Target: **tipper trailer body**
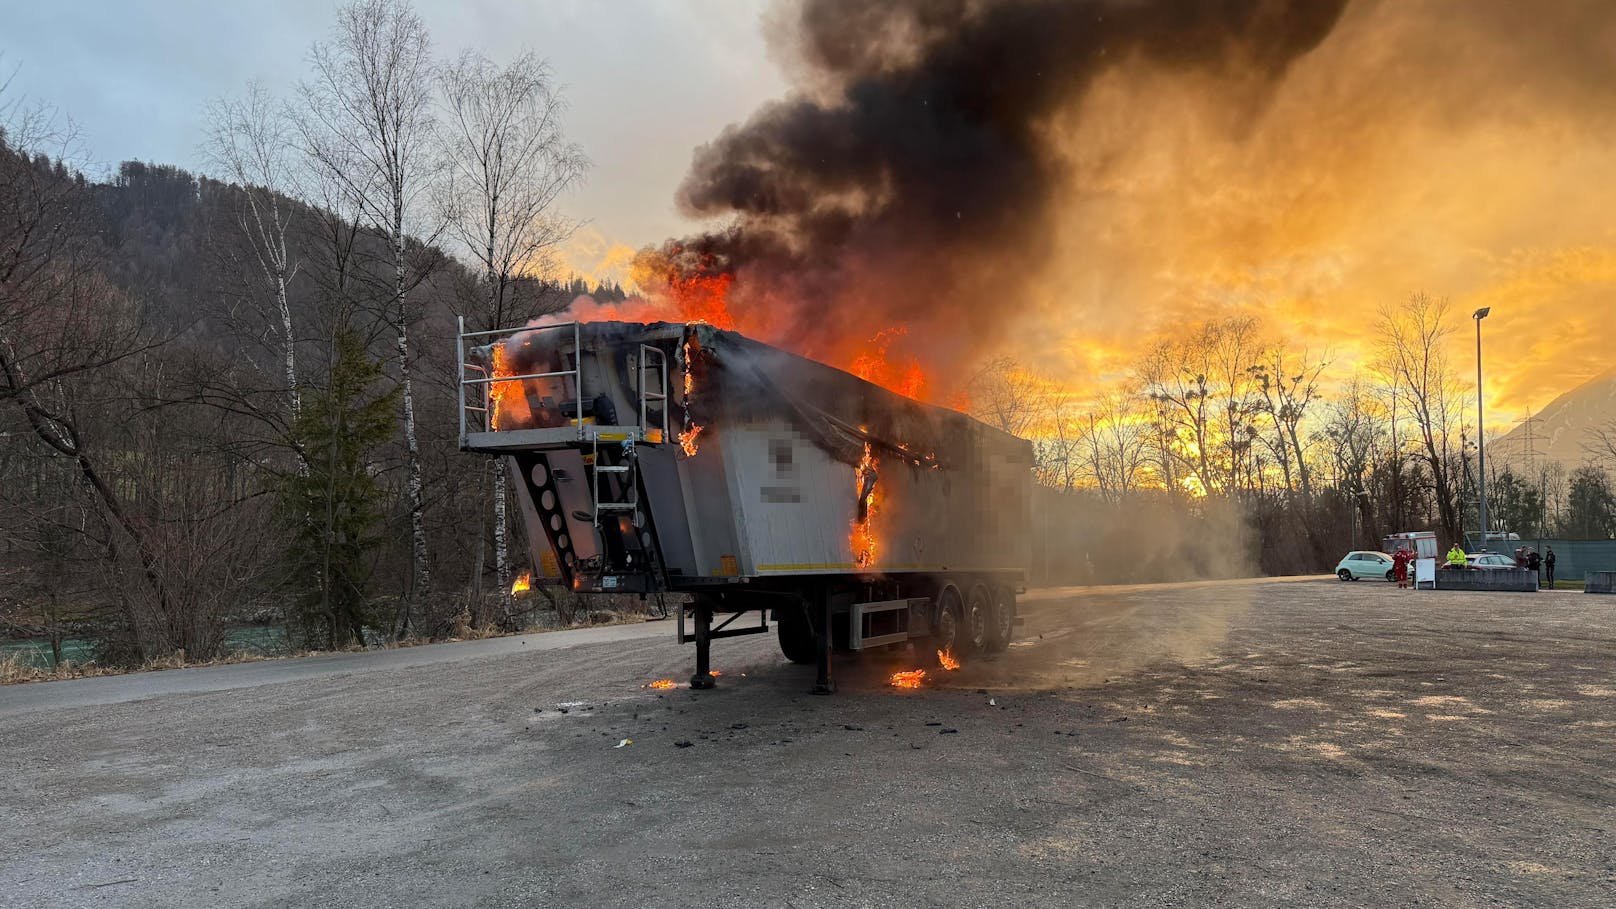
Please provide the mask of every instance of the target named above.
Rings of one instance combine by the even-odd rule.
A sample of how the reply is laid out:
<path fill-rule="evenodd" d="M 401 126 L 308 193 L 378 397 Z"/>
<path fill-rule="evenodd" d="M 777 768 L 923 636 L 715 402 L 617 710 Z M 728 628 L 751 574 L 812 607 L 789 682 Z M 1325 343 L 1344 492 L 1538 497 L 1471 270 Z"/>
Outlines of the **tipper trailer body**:
<path fill-rule="evenodd" d="M 460 333 L 460 448 L 501 456 L 509 472 L 534 567 L 534 582 L 563 585 L 579 593 L 689 593 L 693 633 L 686 634 L 686 608 L 680 606 L 679 639 L 697 644 L 695 687 L 710 687 L 709 644 L 718 637 L 765 632 L 772 612 L 783 651 L 795 662 L 819 662 L 818 688 L 829 690 L 829 653 L 922 640 L 923 648 L 964 656 L 1003 649 L 1011 638 L 1030 553 L 1031 444 L 962 414 L 905 398 L 842 371 L 703 323 L 569 322 L 510 331 Z"/>

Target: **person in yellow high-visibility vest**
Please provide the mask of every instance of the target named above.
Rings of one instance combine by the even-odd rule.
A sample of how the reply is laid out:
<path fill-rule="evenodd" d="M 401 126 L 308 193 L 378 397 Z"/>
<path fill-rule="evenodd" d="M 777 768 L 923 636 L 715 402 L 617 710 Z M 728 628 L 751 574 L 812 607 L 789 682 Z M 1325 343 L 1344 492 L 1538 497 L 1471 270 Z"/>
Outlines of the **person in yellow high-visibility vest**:
<path fill-rule="evenodd" d="M 1467 564 L 1467 559 L 1466 554 L 1456 542 L 1449 551 L 1447 555 L 1447 563 L 1448 567 L 1457 568 L 1464 568 Z"/>

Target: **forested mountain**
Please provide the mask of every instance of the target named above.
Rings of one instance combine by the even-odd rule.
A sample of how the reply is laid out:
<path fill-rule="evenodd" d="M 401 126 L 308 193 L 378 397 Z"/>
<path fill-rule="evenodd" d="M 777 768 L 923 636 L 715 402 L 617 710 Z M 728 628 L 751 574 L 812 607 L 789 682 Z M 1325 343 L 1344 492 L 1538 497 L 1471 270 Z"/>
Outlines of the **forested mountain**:
<path fill-rule="evenodd" d="M 267 609 L 277 617 L 297 598 L 307 561 L 286 558 L 298 533 L 284 507 L 308 488 L 295 488 L 321 429 L 344 436 L 342 416 L 388 397 L 399 367 L 388 309 L 393 271 L 386 237 L 326 208 L 154 164 L 127 161 L 105 182 L 90 180 L 60 161 L 30 154 L 0 136 L 0 246 L 8 266 L 1 272 L 0 357 L 7 378 L 0 399 L 0 591 L 0 622 L 16 630 L 47 630 L 88 621 L 124 632 L 108 640 L 107 659 L 140 658 L 180 648 L 199 656 L 213 652 L 224 624 Z M 491 313 L 485 277 L 437 244 L 407 241 L 407 320 L 418 329 L 409 359 L 420 387 L 418 414 L 429 545 L 442 594 L 412 617 L 413 633 L 434 634 L 496 589 L 488 515 L 490 471 L 480 462 L 469 465 L 456 449 L 453 363 L 456 316 L 474 327 L 514 326 L 564 307 L 580 294 L 621 301 L 622 288 L 517 275 Z M 409 520 L 400 503 L 405 453 L 395 412 L 387 409 L 371 437 L 348 447 L 355 480 L 373 481 L 366 496 L 343 507 L 375 512 L 351 566 L 366 603 L 344 631 L 318 614 L 328 603 L 303 611 L 302 634 L 310 645 L 336 645 L 368 625 L 385 630 L 396 623 L 389 605 L 408 595 Z M 286 355 L 270 285 L 250 228 L 249 192 L 283 212 L 290 273 L 286 292 L 298 384 L 292 397 L 280 366 Z M 359 367 L 367 377 L 348 402 L 330 399 L 342 376 Z M 331 426 L 303 425 L 287 400 L 302 403 L 302 418 L 320 405 Z"/>
<path fill-rule="evenodd" d="M 1616 462 L 1616 370 L 1612 370 L 1566 392 L 1497 440 L 1489 451 L 1520 473 L 1532 473 L 1538 468 L 1556 464 L 1566 472 L 1591 461 Z"/>

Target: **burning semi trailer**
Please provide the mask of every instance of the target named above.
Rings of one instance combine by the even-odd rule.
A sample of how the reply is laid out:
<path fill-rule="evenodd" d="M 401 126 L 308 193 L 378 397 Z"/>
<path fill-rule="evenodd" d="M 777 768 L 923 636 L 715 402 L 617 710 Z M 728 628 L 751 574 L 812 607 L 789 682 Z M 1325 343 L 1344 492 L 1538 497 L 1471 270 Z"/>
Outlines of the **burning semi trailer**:
<path fill-rule="evenodd" d="M 678 640 L 697 647 L 691 688 L 711 688 L 710 643 L 718 638 L 767 632 L 772 613 L 783 652 L 794 663 L 818 663 L 817 691 L 830 691 L 830 652 L 916 644 L 943 664 L 1005 649 L 1012 637 L 1030 551 L 1031 444 L 951 410 L 922 404 L 844 372 L 707 324 L 605 322 L 567 322 L 507 332 L 459 333 L 461 449 L 500 456 L 509 472 L 534 564 L 532 583 L 559 584 L 582 593 L 684 593 L 691 602 L 679 611 Z"/>

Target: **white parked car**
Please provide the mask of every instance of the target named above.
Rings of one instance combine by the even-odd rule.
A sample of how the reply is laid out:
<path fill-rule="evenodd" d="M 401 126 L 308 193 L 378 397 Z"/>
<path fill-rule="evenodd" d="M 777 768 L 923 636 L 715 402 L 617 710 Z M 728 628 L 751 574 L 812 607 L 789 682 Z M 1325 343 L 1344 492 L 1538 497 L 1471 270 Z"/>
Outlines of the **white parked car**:
<path fill-rule="evenodd" d="M 1467 566 L 1474 569 L 1512 569 L 1518 567 L 1514 559 L 1508 556 L 1500 554 L 1482 552 L 1467 555 Z"/>
<path fill-rule="evenodd" d="M 1353 581 L 1364 577 L 1383 578 L 1388 581 L 1395 581 L 1394 563 L 1392 557 L 1382 552 L 1368 551 L 1355 551 L 1347 554 L 1338 565 L 1335 574 L 1343 581 Z"/>

